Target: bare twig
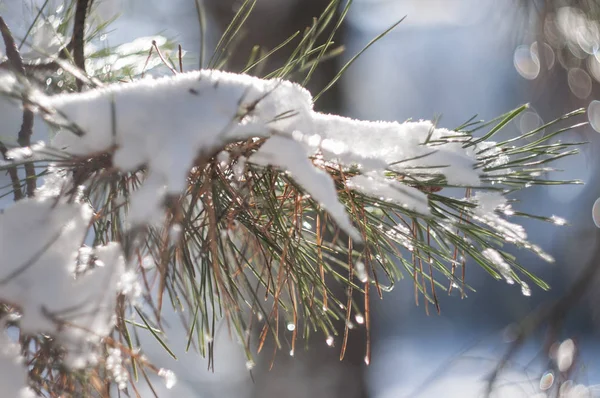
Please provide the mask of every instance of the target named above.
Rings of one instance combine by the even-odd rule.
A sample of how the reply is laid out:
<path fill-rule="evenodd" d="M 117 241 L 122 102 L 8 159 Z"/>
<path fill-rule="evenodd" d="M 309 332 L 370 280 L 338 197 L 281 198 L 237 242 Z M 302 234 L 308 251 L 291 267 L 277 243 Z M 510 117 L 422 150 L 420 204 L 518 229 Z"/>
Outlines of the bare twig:
<path fill-rule="evenodd" d="M 182 51 L 182 47 L 179 43 L 178 48 L 178 55 L 179 65 L 180 73 L 183 73 L 183 63 L 182 59 L 183 55 Z"/>
<path fill-rule="evenodd" d="M 152 55 L 154 47 L 152 46 L 151 45 L 149 52 L 142 70 L 141 77 L 144 78 L 146 70 L 147 67 Z"/>
<path fill-rule="evenodd" d="M 23 61 L 11 32 L 2 17 L 0 17 L 0 30 L 6 49 L 6 55 L 11 65 L 15 72 L 23 76 L 25 75 L 25 70 Z M 26 147 L 30 146 L 30 142 L 33 129 L 34 115 L 28 103 L 23 100 L 23 114 L 21 127 L 18 136 L 18 142 L 21 147 Z M 34 165 L 31 163 L 25 163 L 27 196 L 31 197 L 34 195 L 36 187 L 36 177 Z M 18 176 L 15 170 L 11 175 L 11 179 L 16 175 L 18 180 Z M 3 151 L 3 156 L 5 156 L 6 151 Z M 15 192 L 15 199 L 17 198 L 16 190 Z M 15 186 L 15 182 L 13 179 L 13 186 Z"/>

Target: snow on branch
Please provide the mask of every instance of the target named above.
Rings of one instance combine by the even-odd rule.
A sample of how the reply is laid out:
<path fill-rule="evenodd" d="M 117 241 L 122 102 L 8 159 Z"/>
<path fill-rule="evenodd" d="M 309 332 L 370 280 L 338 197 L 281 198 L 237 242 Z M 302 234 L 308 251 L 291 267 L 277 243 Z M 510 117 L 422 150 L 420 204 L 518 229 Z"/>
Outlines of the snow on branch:
<path fill-rule="evenodd" d="M 7 397 L 26 398 L 32 398 L 37 396 L 32 389 L 27 386 L 27 370 L 21 352 L 21 346 L 11 341 L 3 330 L 0 334 L 0 384 L 2 387 L 2 395 Z"/>
<path fill-rule="evenodd" d="M 481 193 L 443 202 L 440 195 L 427 195 L 443 186 L 478 187 L 493 178 L 509 178 L 515 166 L 517 182 L 540 171 L 510 162 L 508 152 L 519 149 L 474 139 L 471 134 L 438 128 L 430 120 L 402 123 L 361 121 L 314 111 L 312 95 L 298 84 L 283 80 L 270 80 L 213 70 L 205 70 L 168 77 L 108 85 L 82 92 L 47 96 L 9 75 L 0 76 L 0 92 L 19 94 L 58 131 L 51 144 L 8 150 L 6 167 L 23 162 L 43 161 L 50 152 L 58 159 L 44 177 L 45 185 L 32 197 L 17 202 L 0 214 L 0 250 L 6 258 L 0 274 L 0 300 L 15 308 L 21 316 L 19 325 L 24 334 L 50 334 L 65 348 L 67 364 L 79 368 L 93 362 L 101 342 L 113 331 L 118 294 L 137 296 L 135 269 L 126 269 L 125 264 L 157 248 L 130 248 L 137 243 L 122 228 L 165 225 L 165 206 L 181 195 L 190 221 L 185 227 L 195 233 L 199 243 L 177 248 L 190 267 L 212 265 L 215 291 L 227 293 L 223 275 L 230 279 L 217 264 L 225 257 L 241 269 L 250 261 L 220 249 L 219 239 L 227 240 L 238 220 L 245 225 L 249 242 L 260 233 L 273 251 L 260 251 L 267 261 L 323 261 L 321 228 L 309 246 L 317 251 L 297 260 L 291 246 L 304 238 L 302 206 L 296 198 L 305 192 L 357 243 L 367 237 L 363 223 L 359 233 L 346 210 L 353 198 L 346 191 L 355 190 L 364 208 L 390 202 L 393 209 L 375 229 L 385 235 L 385 245 L 402 245 L 413 253 L 413 267 L 422 260 L 444 272 L 455 286 L 455 267 L 468 255 L 505 280 L 521 284 L 524 294 L 531 294 L 528 285 L 519 279 L 514 262 L 489 246 L 480 236 L 489 236 L 489 242 L 505 241 L 532 250 L 547 260 L 552 260 L 538 247 L 528 243 L 524 229 L 500 216 L 514 214 L 502 192 Z M 257 167 L 272 167 L 290 175 L 303 192 L 284 178 L 294 195 L 282 194 L 277 208 L 292 221 L 278 227 L 270 215 L 264 216 L 259 197 L 242 210 L 230 207 L 247 205 L 239 194 L 226 191 L 239 182 L 253 180 L 256 167 L 245 174 L 246 162 Z M 149 237 L 146 246 L 172 247 L 171 235 L 190 235 L 171 212 L 171 232 Z M 113 176 L 124 172 L 110 182 L 119 187 L 93 196 L 104 175 Z M 97 239 L 105 245 L 92 248 L 85 246 L 92 224 L 96 229 Z M 160 271 L 158 313 L 168 273 Z M 275 182 L 251 187 L 250 196 L 262 190 L 276 189 Z M 295 267 L 281 267 L 287 281 L 296 279 Z M 223 293 L 224 306 L 239 309 L 238 303 Z M 83 202 L 76 184 L 90 183 Z M 120 386 L 124 383 L 120 366 L 112 370 Z M 111 363 L 119 363 L 120 350 L 110 350 Z M 209 303 L 208 290 L 191 299 Z M 370 276 L 365 269 L 360 281 L 369 286 Z M 430 233 L 441 248 L 429 248 Z M 412 224 L 405 223 L 399 212 L 413 217 Z M 233 153 L 238 143 L 245 143 L 243 153 Z M 220 174 L 226 164 L 232 165 L 226 178 Z M 380 248 L 373 247 L 376 259 L 382 264 Z M 327 289 L 322 294 L 323 308 L 327 308 Z M 441 261 L 453 261 L 449 272 Z M 431 275 L 431 289 L 436 304 L 434 280 Z M 427 245 L 417 236 L 427 233 Z M 426 221 L 423 225 L 416 221 L 418 214 Z M 102 232 L 110 222 L 111 234 Z M 215 205 L 217 195 L 225 198 Z M 248 211 L 238 217 L 236 210 Z M 285 240 L 281 251 L 278 239 Z M 285 214 L 283 207 L 295 209 Z"/>
<path fill-rule="evenodd" d="M 39 99 L 45 108 L 56 110 L 83 133 L 80 137 L 66 131 L 59 134 L 53 145 L 71 154 L 84 156 L 114 150 L 113 165 L 123 171 L 133 171 L 144 165 L 148 171 L 146 185 L 132 195 L 129 222 L 135 225 L 156 218 L 157 208 L 168 194 L 180 194 L 186 187 L 188 173 L 197 158 L 210 158 L 228 143 L 248 139 L 267 138 L 266 142 L 248 159 L 253 163 L 273 166 L 289 172 L 299 185 L 330 213 L 336 222 L 355 240 L 360 240 L 359 234 L 352 225 L 343 205 L 338 201 L 334 183 L 330 176 L 314 165 L 314 161 L 331 162 L 345 168 L 353 167 L 363 172 L 373 171 L 377 173 L 356 178 L 350 186 L 368 194 L 382 195 L 424 214 L 428 214 L 427 198 L 415 189 L 382 176 L 385 171 L 407 172 L 418 168 L 420 174 L 444 175 L 449 184 L 476 186 L 479 180 L 473 148 L 463 148 L 464 137 L 458 133 L 436 128 L 428 121 L 399 123 L 358 121 L 338 116 L 314 112 L 311 95 L 299 85 L 283 80 L 265 80 L 249 76 L 210 70 L 205 70 L 156 79 L 146 79 L 126 84 L 116 84 L 76 94 L 65 94 Z M 451 134 L 456 142 L 440 141 Z"/>
<path fill-rule="evenodd" d="M 0 216 L 0 251 L 3 255 L 3 265 L 0 271 L 0 300 L 15 307 L 21 313 L 19 324 L 22 331 L 27 334 L 45 333 L 53 336 L 67 349 L 66 364 L 75 367 L 81 367 L 94 360 L 96 345 L 113 330 L 117 294 L 123 289 L 121 280 L 125 273 L 124 262 L 120 245 L 114 242 L 91 250 L 82 249 L 93 212 L 87 204 L 63 202 L 55 197 L 41 197 L 23 199 L 5 210 Z M 79 274 L 75 279 L 75 270 Z"/>

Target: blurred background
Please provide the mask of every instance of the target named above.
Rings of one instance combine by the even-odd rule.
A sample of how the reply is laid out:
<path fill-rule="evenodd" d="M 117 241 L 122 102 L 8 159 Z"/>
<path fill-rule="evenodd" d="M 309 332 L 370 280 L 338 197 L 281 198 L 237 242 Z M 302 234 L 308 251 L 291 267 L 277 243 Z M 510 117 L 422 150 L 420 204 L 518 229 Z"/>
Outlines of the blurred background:
<path fill-rule="evenodd" d="M 178 328 L 177 315 L 167 314 L 169 342 L 180 359 L 175 363 L 149 335 L 145 349 L 149 357 L 174 370 L 180 380 L 174 389 L 158 391 L 160 397 L 274 397 L 311 398 L 480 397 L 487 377 L 511 342 L 511 327 L 534 309 L 563 295 L 579 272 L 599 257 L 598 232 L 590 216 L 593 203 L 600 195 L 597 179 L 600 120 L 600 60 L 600 7 L 595 1 L 391 0 L 355 0 L 335 43 L 346 46 L 344 55 L 322 65 L 308 88 L 317 93 L 350 57 L 372 39 L 402 17 L 407 17 L 397 28 L 363 54 L 348 70 L 341 81 L 316 105 L 320 110 L 370 120 L 438 119 L 441 127 L 455 128 L 472 117 L 488 120 L 527 102 L 532 106 L 514 121 L 501 138 L 529 131 L 574 109 L 588 107 L 591 125 L 563 135 L 564 140 L 589 142 L 580 155 L 560 161 L 561 174 L 550 173 L 549 178 L 582 180 L 586 185 L 533 188 L 517 197 L 519 210 L 566 218 L 572 225 L 563 227 L 522 219 L 532 242 L 541 246 L 557 259 L 550 265 L 525 252 L 515 253 L 523 265 L 553 286 L 549 292 L 534 287 L 531 296 L 522 295 L 520 289 L 492 279 L 477 266 L 467 266 L 467 282 L 477 290 L 462 300 L 459 294 L 441 297 L 441 314 L 426 315 L 423 306 L 415 306 L 412 280 L 401 281 L 382 301 L 373 296 L 373 353 L 371 366 L 364 365 L 364 330 L 353 328 L 345 361 L 339 362 L 339 347 L 329 348 L 323 336 L 315 336 L 291 358 L 285 349 L 278 354 L 270 372 L 271 350 L 267 349 L 256 360 L 258 365 L 249 372 L 240 344 L 230 339 L 225 324 L 216 340 L 214 371 L 207 371 L 207 362 L 194 353 L 185 353 L 185 331 Z M 197 69 L 200 49 L 200 31 L 194 0 L 97 0 L 97 18 L 108 18 L 120 13 L 104 40 L 113 45 L 160 33 L 183 46 L 187 70 Z M 244 37 L 227 68 L 241 70 L 254 44 L 270 50 L 296 31 L 304 29 L 329 3 L 325 0 L 259 0 L 246 25 Z M 597 287 L 571 311 L 558 341 L 572 337 L 580 348 L 573 382 L 591 386 L 600 383 L 600 346 L 598 342 Z M 499 378 L 495 397 L 540 397 L 540 381 L 549 363 L 542 351 L 545 335 L 541 333 L 527 343 Z M 241 2 L 233 0 L 203 0 L 207 10 L 206 51 L 209 55 Z M 40 0 L 0 0 L 0 11 L 14 31 L 24 33 Z M 270 60 L 266 69 L 287 58 L 283 50 Z M 596 396 L 593 387 L 580 396 Z M 63 1 L 50 0 L 57 11 Z"/>

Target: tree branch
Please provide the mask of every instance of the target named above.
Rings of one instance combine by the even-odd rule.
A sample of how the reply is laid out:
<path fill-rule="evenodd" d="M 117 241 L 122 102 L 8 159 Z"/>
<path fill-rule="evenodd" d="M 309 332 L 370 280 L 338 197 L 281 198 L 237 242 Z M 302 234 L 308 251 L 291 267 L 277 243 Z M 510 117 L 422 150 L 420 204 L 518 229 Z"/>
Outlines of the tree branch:
<path fill-rule="evenodd" d="M 23 61 L 10 30 L 0 15 L 0 30 L 6 49 L 6 54 L 8 59 L 16 73 L 25 76 L 25 69 Z M 23 100 L 23 114 L 21 127 L 18 136 L 18 142 L 21 147 L 26 147 L 30 146 L 30 142 L 33 129 L 34 115 L 29 105 Z M 36 177 L 34 165 L 31 163 L 25 163 L 27 196 L 31 197 L 34 196 L 36 185 Z M 18 184 L 18 176 L 15 169 L 14 173 L 9 171 L 12 179 L 16 176 Z M 6 157 L 6 149 L 4 146 L 3 156 Z M 17 200 L 17 194 L 15 190 L 15 200 Z M 16 185 L 13 179 L 13 187 Z"/>
<path fill-rule="evenodd" d="M 75 65 L 85 73 L 85 56 L 84 52 L 85 36 L 85 22 L 89 4 L 89 0 L 77 0 L 77 1 L 74 19 L 73 35 L 71 41 L 73 48 L 73 56 Z M 80 92 L 83 85 L 83 81 L 77 80 L 77 87 Z"/>

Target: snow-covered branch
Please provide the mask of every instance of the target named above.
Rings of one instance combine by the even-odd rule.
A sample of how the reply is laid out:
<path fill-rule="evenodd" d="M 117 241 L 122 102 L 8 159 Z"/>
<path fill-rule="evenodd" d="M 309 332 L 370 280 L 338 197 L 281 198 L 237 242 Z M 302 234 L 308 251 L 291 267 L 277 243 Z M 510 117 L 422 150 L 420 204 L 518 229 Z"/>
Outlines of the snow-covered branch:
<path fill-rule="evenodd" d="M 364 192 L 384 196 L 427 215 L 427 198 L 416 189 L 380 175 L 387 170 L 408 173 L 417 167 L 423 174 L 444 175 L 449 184 L 471 186 L 480 185 L 474 147 L 463 147 L 469 136 L 434 127 L 429 121 L 399 123 L 358 121 L 334 115 L 321 114 L 313 110 L 311 95 L 299 85 L 283 80 L 268 80 L 212 70 L 206 70 L 155 79 L 146 79 L 126 84 L 116 84 L 78 94 L 65 94 L 37 99 L 47 109 L 54 109 L 82 132 L 81 136 L 62 131 L 52 145 L 72 155 L 87 156 L 113 150 L 113 165 L 123 172 L 135 171 L 144 165 L 149 173 L 143 188 L 133 195 L 129 221 L 134 224 L 154 219 L 166 195 L 180 194 L 186 189 L 188 173 L 197 159 L 210 157 L 230 143 L 250 139 L 267 138 L 266 142 L 249 159 L 251 163 L 273 166 L 290 173 L 297 183 L 329 212 L 338 224 L 356 240 L 360 240 L 359 234 L 351 224 L 343 206 L 339 203 L 332 179 L 318 167 L 319 162 L 331 162 L 345 168 L 355 167 L 366 175 L 354 180 L 351 186 Z M 455 142 L 438 142 L 447 136 L 453 136 Z"/>
<path fill-rule="evenodd" d="M 241 318 L 240 303 L 251 303 L 251 312 L 258 312 L 254 298 L 244 302 L 236 293 L 256 297 L 247 278 L 233 288 L 230 281 L 245 277 L 244 267 L 275 297 L 284 286 L 298 294 L 303 305 L 319 300 L 324 311 L 313 316 L 326 317 L 339 310 L 328 307 L 328 287 L 316 298 L 313 287 L 323 285 L 327 262 L 346 248 L 336 240 L 339 231 L 321 227 L 321 217 L 307 216 L 306 210 L 318 215 L 322 208 L 351 239 L 367 248 L 362 252 L 351 248 L 348 267 L 352 278 L 353 250 L 361 264 L 360 282 L 367 290 L 371 283 L 381 288 L 374 269 L 381 266 L 389 276 L 395 260 L 410 265 L 401 255 L 388 260 L 398 244 L 412 252 L 412 272 L 426 299 L 436 304 L 434 268 L 464 293 L 468 287 L 454 275 L 457 266 L 465 267 L 466 255 L 476 260 L 494 276 L 520 285 L 524 294 L 532 294 L 529 285 L 518 277 L 514 261 L 494 248 L 498 242 L 509 242 L 551 260 L 539 247 L 528 243 L 524 229 L 504 219 L 514 213 L 502 190 L 487 183 L 510 183 L 514 189 L 538 182 L 547 156 L 564 156 L 562 145 L 519 159 L 519 147 L 475 139 L 471 132 L 445 130 L 428 121 L 398 123 L 363 121 L 315 112 L 311 94 L 299 85 L 282 79 L 265 79 L 214 70 L 203 70 L 159 78 L 148 78 L 104 86 L 77 93 L 45 95 L 8 74 L 0 78 L 0 91 L 21 98 L 59 132 L 49 143 L 6 151 L 8 161 L 0 167 L 47 162 L 53 163 L 35 197 L 18 201 L 0 214 L 0 249 L 5 259 L 0 279 L 0 300 L 20 312 L 19 326 L 25 334 L 50 334 L 66 349 L 66 363 L 75 368 L 94 363 L 101 343 L 114 329 L 117 297 L 139 296 L 136 265 L 150 261 L 159 264 L 158 311 L 171 274 L 170 263 L 184 262 L 184 269 L 211 269 L 211 286 L 185 299 L 188 306 L 197 308 L 217 292 L 232 318 Z M 465 187 L 467 197 L 455 199 L 436 193 L 446 187 Z M 470 196 L 472 187 L 496 191 Z M 277 274 L 277 284 L 262 277 Z M 123 371 L 114 378 L 123 387 Z M 431 268 L 427 278 L 423 272 L 423 263 Z M 314 269 L 314 260 L 322 267 L 318 274 Z M 111 358 L 121 354 L 111 347 Z M 132 232 L 150 231 L 146 237 Z M 287 283 L 299 283 L 295 291 Z M 330 242 L 322 237 L 329 230 Z M 102 243 L 90 249 L 91 241 Z"/>

